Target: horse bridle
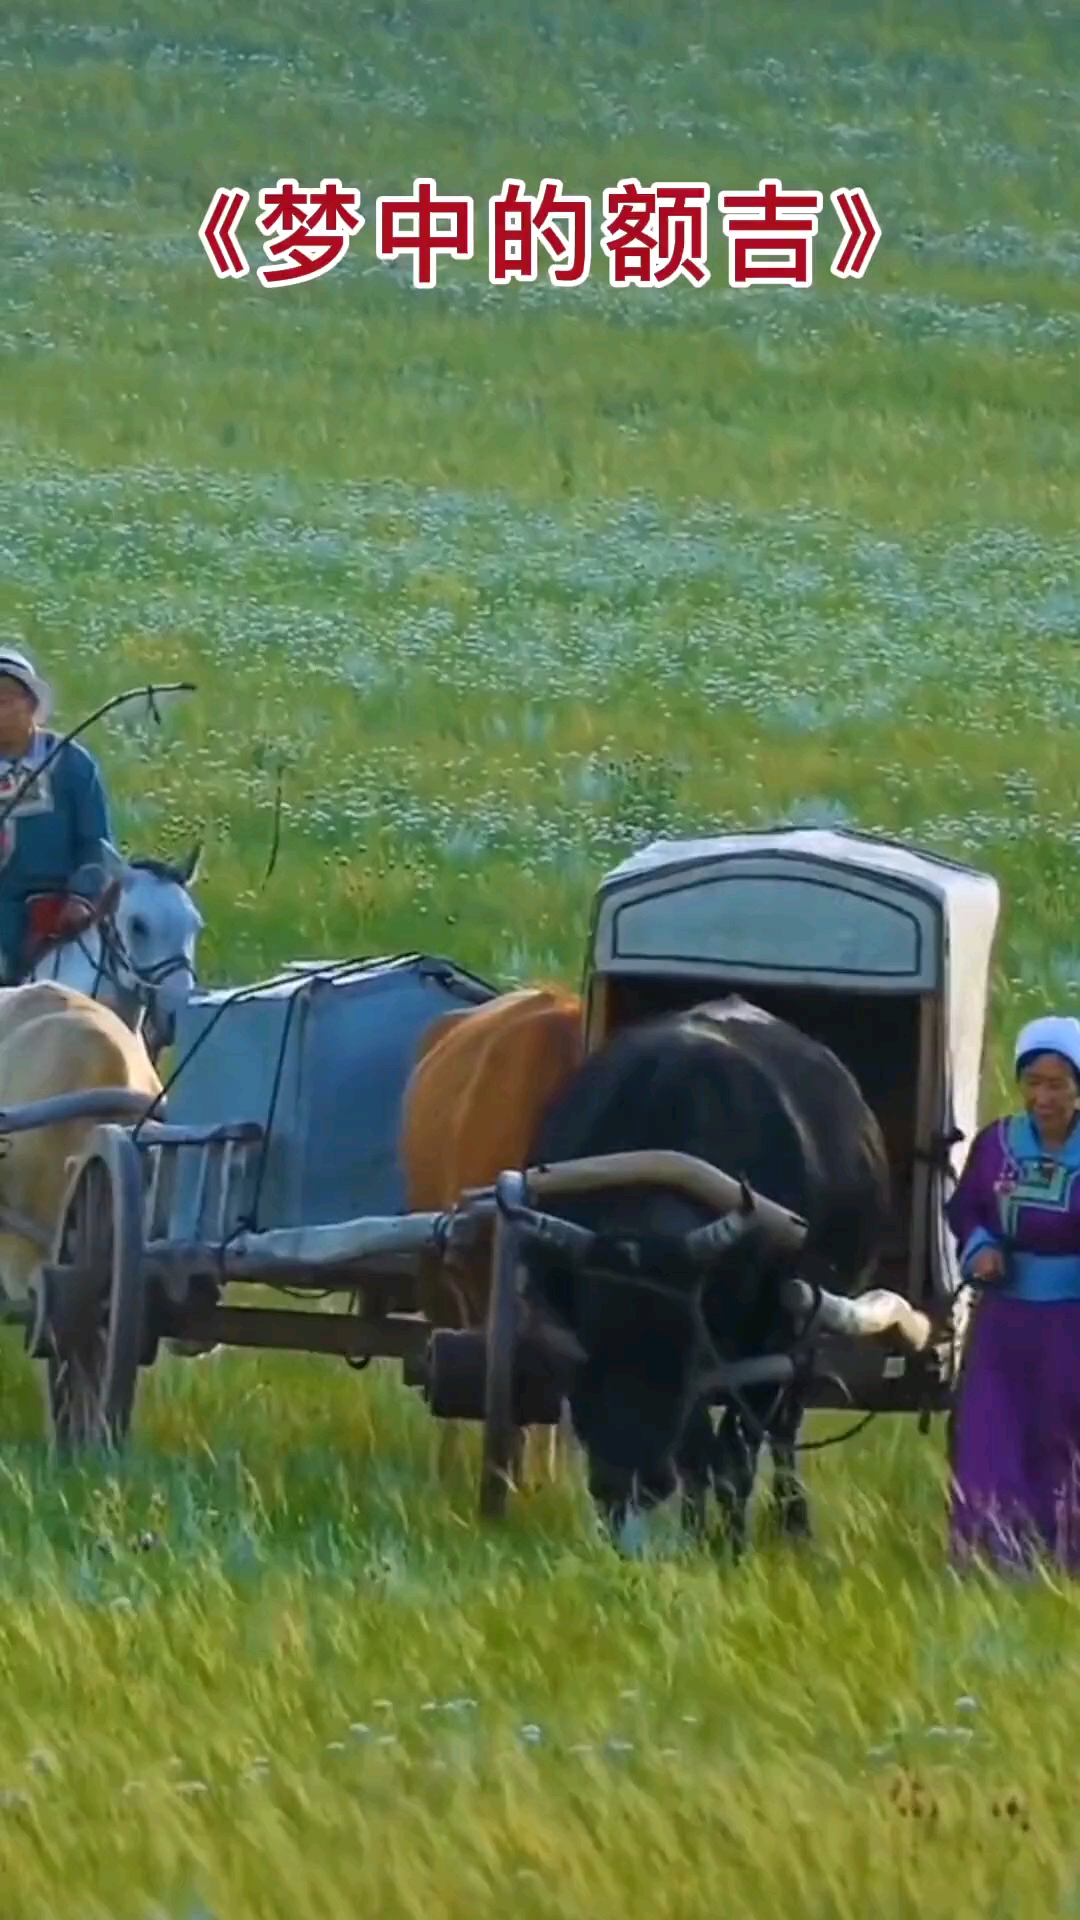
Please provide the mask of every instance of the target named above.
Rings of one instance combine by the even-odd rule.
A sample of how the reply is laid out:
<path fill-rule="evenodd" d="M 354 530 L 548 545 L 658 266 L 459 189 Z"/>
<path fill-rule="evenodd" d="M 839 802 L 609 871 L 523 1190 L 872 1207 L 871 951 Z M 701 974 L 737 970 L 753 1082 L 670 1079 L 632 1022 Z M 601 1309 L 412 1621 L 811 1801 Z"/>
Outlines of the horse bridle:
<path fill-rule="evenodd" d="M 94 916 L 89 928 L 81 929 L 65 941 L 56 943 L 56 948 L 73 943 L 93 970 L 93 988 L 90 997 L 97 999 L 100 985 L 106 981 L 123 994 L 129 994 L 162 1048 L 168 1042 L 153 1015 L 157 991 L 174 974 L 182 970 L 189 971 L 196 980 L 195 970 L 187 956 L 181 953 L 170 955 L 148 967 L 140 967 L 133 958 L 120 935 L 115 918 L 115 907 L 109 907 Z M 100 939 L 96 960 L 85 942 L 90 927 L 95 928 Z"/>

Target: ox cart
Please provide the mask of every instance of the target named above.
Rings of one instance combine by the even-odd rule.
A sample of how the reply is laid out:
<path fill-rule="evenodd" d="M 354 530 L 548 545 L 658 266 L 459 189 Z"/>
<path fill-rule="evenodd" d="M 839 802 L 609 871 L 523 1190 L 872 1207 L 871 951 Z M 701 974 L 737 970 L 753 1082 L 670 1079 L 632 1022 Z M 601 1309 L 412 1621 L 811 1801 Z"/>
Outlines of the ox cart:
<path fill-rule="evenodd" d="M 72 1174 L 60 1223 L 25 1322 L 27 1351 L 46 1368 L 51 1433 L 65 1450 L 127 1436 L 140 1370 L 154 1363 L 162 1342 L 332 1353 L 361 1368 L 374 1357 L 397 1359 L 436 1417 L 484 1422 L 483 1511 L 502 1511 L 518 1429 L 558 1422 L 567 1384 L 566 1368 L 523 1322 L 515 1223 L 544 1196 L 641 1177 L 695 1184 L 721 1214 L 738 1200 L 738 1185 L 697 1164 L 648 1168 L 581 1164 L 505 1174 L 493 1189 L 467 1196 L 448 1214 L 405 1213 L 398 1144 L 401 1098 L 424 1031 L 446 1010 L 484 1005 L 497 990 L 447 961 L 412 955 L 331 965 L 298 963 L 261 985 L 198 994 L 181 1018 L 166 1111 L 133 1113 L 133 1097 L 101 1092 L 0 1114 L 0 1134 L 81 1114 L 101 1118 Z M 934 1335 L 916 1352 L 888 1332 L 867 1341 L 836 1332 L 815 1342 L 809 1405 L 873 1412 L 946 1410 L 964 1338 L 955 1258 L 942 1215 L 946 1187 L 975 1128 L 990 964 L 999 908 L 998 886 L 988 875 L 878 836 L 793 829 L 650 845 L 609 873 L 597 892 L 586 963 L 585 1044 L 594 1049 L 629 1022 L 736 992 L 828 1044 L 856 1076 L 884 1131 L 895 1193 L 892 1224 L 875 1279 L 929 1318 Z M 417 1311 L 416 1263 L 478 1238 L 492 1244 L 492 1285 L 486 1329 L 434 1326 Z M 231 1303 L 225 1292 L 238 1283 L 308 1297 L 340 1295 L 341 1311 Z M 753 1377 L 783 1378 L 775 1355 Z"/>

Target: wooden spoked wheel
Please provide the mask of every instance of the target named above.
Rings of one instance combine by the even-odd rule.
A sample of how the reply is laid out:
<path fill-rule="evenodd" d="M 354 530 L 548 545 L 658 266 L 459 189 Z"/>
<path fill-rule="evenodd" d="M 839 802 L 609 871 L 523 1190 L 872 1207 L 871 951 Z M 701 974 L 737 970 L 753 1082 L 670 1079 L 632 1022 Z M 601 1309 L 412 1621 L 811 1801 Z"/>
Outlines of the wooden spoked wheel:
<path fill-rule="evenodd" d="M 128 1435 L 144 1343 L 145 1297 L 143 1274 L 142 1184 L 139 1154 L 126 1131 L 116 1126 L 98 1127 L 73 1177 L 58 1228 L 48 1282 L 46 1329 L 50 1352 L 45 1362 L 47 1407 L 50 1436 L 62 1454 L 122 1446 Z"/>
<path fill-rule="evenodd" d="M 520 1465 L 520 1435 L 514 1421 L 514 1382 L 519 1322 L 516 1234 L 500 1216 L 496 1218 L 493 1240 L 493 1265 L 486 1333 L 485 1405 L 480 1498 L 480 1512 L 484 1519 L 498 1519 L 504 1516 L 513 1478 Z"/>

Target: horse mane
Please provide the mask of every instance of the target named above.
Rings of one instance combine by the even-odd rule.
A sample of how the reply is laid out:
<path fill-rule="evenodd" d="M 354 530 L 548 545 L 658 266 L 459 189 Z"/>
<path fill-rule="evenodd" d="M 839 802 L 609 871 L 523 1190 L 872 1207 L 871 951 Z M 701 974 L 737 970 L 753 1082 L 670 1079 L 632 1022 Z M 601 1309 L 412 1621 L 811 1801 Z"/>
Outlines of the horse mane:
<path fill-rule="evenodd" d="M 130 869 L 147 874 L 161 882 L 176 884 L 187 892 L 187 879 L 181 868 L 167 861 L 150 856 L 129 859 L 127 864 Z"/>

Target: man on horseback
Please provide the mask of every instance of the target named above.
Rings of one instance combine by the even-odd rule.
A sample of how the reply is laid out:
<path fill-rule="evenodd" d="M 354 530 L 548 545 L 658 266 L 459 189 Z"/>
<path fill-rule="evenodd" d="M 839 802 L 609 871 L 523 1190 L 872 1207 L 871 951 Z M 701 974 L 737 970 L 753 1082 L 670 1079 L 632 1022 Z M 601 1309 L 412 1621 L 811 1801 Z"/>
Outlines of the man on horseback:
<path fill-rule="evenodd" d="M 0 961 L 5 986 L 15 984 L 26 976 L 35 959 L 51 942 L 77 935 L 92 922 L 94 904 L 108 880 L 107 849 L 111 841 L 107 799 L 97 763 L 82 745 L 70 740 L 57 751 L 58 735 L 45 729 L 52 709 L 52 691 L 23 653 L 0 644 Z M 26 787 L 9 813 L 12 796 Z"/>

